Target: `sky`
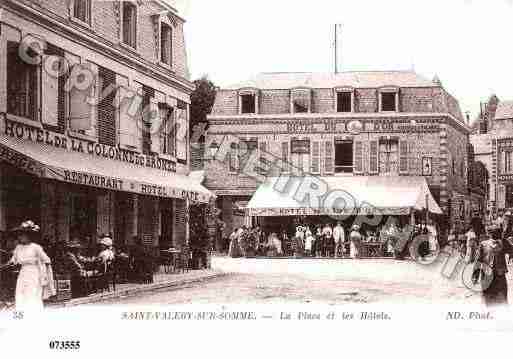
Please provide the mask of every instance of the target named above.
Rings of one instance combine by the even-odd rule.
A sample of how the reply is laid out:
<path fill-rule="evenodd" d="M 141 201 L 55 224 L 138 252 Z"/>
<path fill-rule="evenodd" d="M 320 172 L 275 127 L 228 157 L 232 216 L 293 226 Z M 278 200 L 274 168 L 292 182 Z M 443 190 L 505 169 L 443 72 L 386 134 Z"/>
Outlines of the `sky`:
<path fill-rule="evenodd" d="M 410 0 L 318 0 L 314 1 L 292 0 L 168 0 L 187 21 L 185 28 L 189 67 L 193 80 L 205 74 L 220 87 L 245 80 L 260 72 L 329 72 L 334 70 L 334 24 L 341 24 L 339 55 L 339 71 L 413 70 L 430 79 L 437 74 L 445 88 L 458 99 L 463 112 L 470 111 L 472 119 L 478 114 L 481 101 L 485 101 L 493 92 L 501 99 L 513 99 L 513 0 L 432 0 L 428 1 Z"/>

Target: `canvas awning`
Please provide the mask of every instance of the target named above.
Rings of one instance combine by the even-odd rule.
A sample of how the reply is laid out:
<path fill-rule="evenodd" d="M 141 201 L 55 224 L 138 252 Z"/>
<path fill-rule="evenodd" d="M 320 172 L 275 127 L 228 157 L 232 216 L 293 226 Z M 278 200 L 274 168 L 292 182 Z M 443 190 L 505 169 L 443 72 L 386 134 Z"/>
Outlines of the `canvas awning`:
<path fill-rule="evenodd" d="M 199 202 L 206 203 L 214 194 L 201 185 L 201 178 L 194 176 L 190 177 L 172 172 L 102 157 L 63 149 L 41 142 L 22 140 L 12 137 L 0 135 L 0 160 L 5 161 L 29 173 L 38 177 L 59 180 L 61 181 L 111 190 L 130 192 L 146 195 L 156 196 L 164 198 L 188 199 Z"/>
<path fill-rule="evenodd" d="M 282 216 L 345 215 L 373 215 L 377 214 L 388 215 L 408 215 L 413 210 L 423 210 L 428 208 L 431 213 L 439 214 L 443 213 L 431 193 L 424 177 L 416 177 L 398 176 L 394 177 L 384 176 L 354 176 L 342 177 L 333 176 L 329 177 L 314 177 L 313 183 L 320 181 L 327 186 L 326 194 L 314 200 L 304 195 L 304 188 L 310 186 L 309 182 L 302 182 L 306 179 L 299 177 L 284 177 L 270 178 L 258 188 L 248 204 L 247 208 L 249 216 Z"/>

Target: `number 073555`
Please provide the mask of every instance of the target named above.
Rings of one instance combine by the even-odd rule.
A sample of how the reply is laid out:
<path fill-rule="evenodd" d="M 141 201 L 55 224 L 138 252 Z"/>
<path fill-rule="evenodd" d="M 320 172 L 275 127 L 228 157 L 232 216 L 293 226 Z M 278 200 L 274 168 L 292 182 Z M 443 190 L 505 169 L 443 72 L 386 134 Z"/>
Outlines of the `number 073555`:
<path fill-rule="evenodd" d="M 76 350 L 80 349 L 80 341 L 65 341 L 51 340 L 49 343 L 49 348 L 55 350 Z"/>

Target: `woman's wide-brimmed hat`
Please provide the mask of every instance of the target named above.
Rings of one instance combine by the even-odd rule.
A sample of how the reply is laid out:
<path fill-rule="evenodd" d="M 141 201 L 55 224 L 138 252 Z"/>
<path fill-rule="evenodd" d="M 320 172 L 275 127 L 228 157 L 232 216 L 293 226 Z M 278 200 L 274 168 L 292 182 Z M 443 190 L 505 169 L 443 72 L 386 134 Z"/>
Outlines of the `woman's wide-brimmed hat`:
<path fill-rule="evenodd" d="M 113 242 L 111 238 L 109 237 L 103 237 L 99 242 L 99 244 L 104 245 L 108 247 L 111 247 L 113 244 Z"/>
<path fill-rule="evenodd" d="M 27 220 L 23 222 L 18 226 L 12 229 L 11 232 L 16 233 L 27 233 L 34 234 L 39 233 L 40 229 L 40 227 L 32 221 L 31 220 Z"/>
<path fill-rule="evenodd" d="M 356 224 L 352 226 L 352 230 L 357 231 L 360 229 L 360 226 Z"/>

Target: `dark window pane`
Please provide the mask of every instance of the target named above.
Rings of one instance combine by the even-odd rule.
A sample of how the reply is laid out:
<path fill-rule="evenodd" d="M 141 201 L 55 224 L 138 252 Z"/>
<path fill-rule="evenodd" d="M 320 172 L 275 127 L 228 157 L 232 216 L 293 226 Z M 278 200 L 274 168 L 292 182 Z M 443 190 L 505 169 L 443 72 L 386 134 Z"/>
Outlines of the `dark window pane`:
<path fill-rule="evenodd" d="M 242 95 L 241 98 L 241 112 L 244 113 L 255 113 L 255 96 L 253 95 Z"/>
<path fill-rule="evenodd" d="M 351 112 L 352 108 L 352 93 L 350 92 L 338 92 L 337 95 L 337 112 Z"/>
<path fill-rule="evenodd" d="M 382 93 L 381 96 L 382 111 L 396 111 L 396 93 Z"/>

